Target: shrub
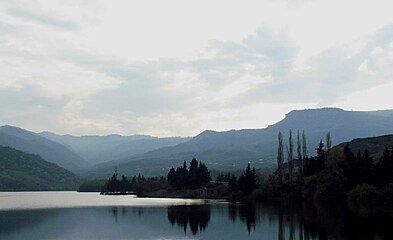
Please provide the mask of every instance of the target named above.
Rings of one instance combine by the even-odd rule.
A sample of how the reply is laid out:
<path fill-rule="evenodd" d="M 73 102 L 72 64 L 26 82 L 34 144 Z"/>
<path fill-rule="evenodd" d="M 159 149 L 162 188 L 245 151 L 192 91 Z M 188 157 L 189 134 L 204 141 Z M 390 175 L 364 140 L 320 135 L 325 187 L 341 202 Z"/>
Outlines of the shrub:
<path fill-rule="evenodd" d="M 341 203 L 345 202 L 346 194 L 346 188 L 344 184 L 344 181 L 342 177 L 329 174 L 321 174 L 321 176 L 316 187 L 314 198 L 314 202 L 318 205 L 338 205 Z"/>
<path fill-rule="evenodd" d="M 313 199 L 317 188 L 317 186 L 319 179 L 319 175 L 312 175 L 312 176 L 305 178 L 304 185 L 302 189 L 302 198 L 308 202 L 312 202 Z"/>
<path fill-rule="evenodd" d="M 382 189 L 381 194 L 381 200 L 385 206 L 387 206 L 393 208 L 393 183 L 391 183 Z"/>
<path fill-rule="evenodd" d="M 346 195 L 346 191 L 345 180 L 342 176 L 338 175 L 334 175 L 327 173 L 320 173 L 306 178 L 302 191 L 303 198 L 310 203 L 312 201 L 318 205 L 324 205 L 336 203 L 338 204 L 344 201 L 345 202 Z"/>
<path fill-rule="evenodd" d="M 360 184 L 355 187 L 349 192 L 348 197 L 348 201 L 349 205 L 357 207 L 371 207 L 378 203 L 379 199 L 379 193 L 378 189 L 374 186 L 369 184 Z"/>
<path fill-rule="evenodd" d="M 380 200 L 380 193 L 377 188 L 373 185 L 367 184 L 360 184 L 355 187 L 349 192 L 348 197 L 348 204 L 350 209 L 357 214 L 363 217 L 374 217 L 379 214 L 385 212 L 382 207 L 383 204 Z"/>

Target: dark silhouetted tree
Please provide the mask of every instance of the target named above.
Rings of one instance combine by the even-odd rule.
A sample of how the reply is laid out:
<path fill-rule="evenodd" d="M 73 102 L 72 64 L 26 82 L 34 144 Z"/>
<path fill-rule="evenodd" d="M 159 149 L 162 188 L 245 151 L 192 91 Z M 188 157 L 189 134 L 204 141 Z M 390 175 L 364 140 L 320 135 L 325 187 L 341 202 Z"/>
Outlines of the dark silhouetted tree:
<path fill-rule="evenodd" d="M 277 161 L 277 170 L 279 179 L 279 183 L 282 184 L 283 178 L 282 173 L 283 175 L 283 170 L 284 154 L 283 137 L 281 132 L 279 132 L 278 137 L 278 144 Z"/>
<path fill-rule="evenodd" d="M 188 170 L 186 161 L 184 161 L 183 166 L 178 167 L 176 170 L 172 167 L 168 173 L 167 178 L 170 185 L 179 189 L 195 189 L 205 185 L 211 181 L 211 177 L 207 167 L 203 162 L 198 162 L 194 157 L 190 163 L 189 169 Z"/>
<path fill-rule="evenodd" d="M 303 174 L 303 163 L 302 150 L 300 138 L 300 133 L 301 132 L 297 131 L 297 156 L 299 173 L 298 175 L 300 180 L 302 178 Z"/>
<path fill-rule="evenodd" d="M 239 190 L 243 192 L 244 194 L 248 195 L 252 193 L 255 190 L 257 181 L 255 173 L 255 167 L 251 168 L 250 163 L 248 163 L 248 164 L 245 171 L 244 172 L 239 178 L 238 180 Z"/>
<path fill-rule="evenodd" d="M 289 173 L 290 182 L 292 185 L 293 179 L 293 172 L 294 168 L 293 159 L 293 143 L 292 130 L 289 131 L 289 136 L 287 148 L 287 155 L 288 159 Z"/>

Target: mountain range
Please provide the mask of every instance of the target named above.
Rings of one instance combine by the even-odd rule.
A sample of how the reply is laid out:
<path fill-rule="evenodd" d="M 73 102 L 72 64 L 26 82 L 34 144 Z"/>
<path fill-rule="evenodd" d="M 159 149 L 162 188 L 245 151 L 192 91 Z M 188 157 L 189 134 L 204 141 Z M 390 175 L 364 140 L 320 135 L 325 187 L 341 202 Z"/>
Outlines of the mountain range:
<path fill-rule="evenodd" d="M 20 150 L 24 152 L 38 155 L 44 159 L 49 162 L 54 163 L 62 167 L 71 171 L 76 172 L 80 171 L 90 166 L 90 164 L 85 160 L 77 154 L 68 148 L 61 144 L 48 139 L 37 134 L 17 127 L 9 126 L 2 126 L 0 129 L 0 146 L 8 146 Z"/>
<path fill-rule="evenodd" d="M 277 135 L 281 130 L 288 138 L 289 129 L 293 131 L 295 140 L 297 131 L 305 131 L 308 143 L 309 155 L 312 155 L 320 140 L 325 138 L 327 132 L 331 133 L 334 145 L 357 138 L 383 135 L 393 133 L 393 110 L 373 111 L 347 111 L 336 108 L 322 108 L 290 111 L 281 121 L 262 129 L 253 129 L 233 130 L 222 132 L 207 130 L 187 141 L 175 146 L 162 148 L 121 160 L 96 165 L 85 174 L 90 177 L 95 178 L 108 175 L 116 168 L 128 175 L 140 172 L 148 175 L 165 174 L 172 165 L 179 165 L 185 160 L 189 161 L 194 157 L 207 163 L 209 168 L 221 170 L 232 170 L 243 168 L 247 162 L 252 162 L 254 166 L 261 168 L 275 166 Z"/>
<path fill-rule="evenodd" d="M 173 146 L 191 140 L 187 137 L 176 137 L 160 138 L 147 135 L 139 135 L 123 136 L 115 134 L 104 136 L 91 135 L 87 136 L 60 135 L 49 132 L 40 132 L 38 135 L 59 143 L 67 147 L 92 164 L 96 164 L 116 160 L 123 159 L 137 154 L 141 154 L 156 149 L 169 146 Z"/>
<path fill-rule="evenodd" d="M 295 142 L 297 132 L 305 131 L 307 138 L 309 155 L 312 155 L 320 140 L 325 138 L 326 133 L 331 132 L 333 144 L 350 141 L 355 138 L 361 138 L 393 134 L 393 110 L 371 111 L 348 111 L 337 108 L 322 108 L 317 109 L 295 110 L 287 113 L 282 120 L 265 128 L 254 129 L 231 130 L 222 132 L 207 130 L 191 138 L 174 137 L 170 138 L 160 138 L 144 135 L 123 136 L 119 135 L 97 136 L 83 136 L 59 135 L 48 132 L 35 133 L 9 126 L 0 127 L 0 145 L 9 146 L 24 151 L 40 155 L 44 160 L 55 163 L 88 178 L 105 178 L 111 175 L 116 168 L 122 173 L 129 175 L 141 173 L 148 175 L 165 175 L 170 167 L 178 165 L 185 161 L 189 161 L 194 157 L 206 163 L 209 168 L 224 171 L 242 169 L 249 161 L 258 168 L 266 168 L 275 166 L 277 135 L 281 130 L 287 140 L 289 130 L 293 131 Z"/>

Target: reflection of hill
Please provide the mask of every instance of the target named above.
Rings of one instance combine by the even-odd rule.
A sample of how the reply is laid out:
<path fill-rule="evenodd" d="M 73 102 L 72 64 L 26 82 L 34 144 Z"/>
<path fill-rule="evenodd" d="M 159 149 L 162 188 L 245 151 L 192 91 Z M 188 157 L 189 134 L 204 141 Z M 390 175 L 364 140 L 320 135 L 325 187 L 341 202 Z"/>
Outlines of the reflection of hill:
<path fill-rule="evenodd" d="M 59 211 L 51 209 L 49 210 L 36 210 L 14 211 L 0 211 L 0 236 L 4 236 L 12 233 L 20 231 L 22 229 L 33 228 L 36 226 L 41 224 L 49 219 L 53 219 L 59 215 Z"/>
<path fill-rule="evenodd" d="M 207 226 L 210 219 L 211 209 L 209 205 L 195 205 L 193 206 L 172 206 L 168 207 L 168 219 L 173 227 L 176 224 L 184 229 L 185 234 L 186 233 L 188 224 L 190 225 L 191 232 L 195 235 L 200 231 L 204 230 Z"/>

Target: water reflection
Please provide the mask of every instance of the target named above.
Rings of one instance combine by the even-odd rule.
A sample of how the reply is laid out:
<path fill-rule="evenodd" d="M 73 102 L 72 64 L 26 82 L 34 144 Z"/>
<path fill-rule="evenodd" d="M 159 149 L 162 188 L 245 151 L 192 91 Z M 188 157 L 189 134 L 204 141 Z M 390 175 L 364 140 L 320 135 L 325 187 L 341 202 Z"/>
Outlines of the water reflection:
<path fill-rule="evenodd" d="M 210 205 L 193 205 L 189 206 L 172 206 L 168 207 L 168 219 L 172 226 L 176 224 L 181 227 L 182 227 L 185 234 L 187 233 L 187 226 L 189 225 L 193 235 L 196 235 L 199 231 L 203 231 L 207 226 L 210 219 L 211 209 Z"/>
<path fill-rule="evenodd" d="M 0 239 L 155 239 L 174 239 L 187 238 L 210 239 L 277 239 L 282 240 L 337 239 L 393 239 L 391 228 L 391 220 L 381 219 L 364 219 L 356 217 L 345 210 L 340 209 L 316 210 L 311 207 L 295 206 L 286 206 L 227 204 L 175 206 L 163 207 L 108 207 L 57 209 L 6 211 L 0 212 Z"/>
<path fill-rule="evenodd" d="M 236 221 L 238 217 L 242 223 L 243 222 L 247 228 L 248 234 L 250 234 L 252 229 L 256 230 L 255 229 L 256 223 L 256 210 L 255 205 L 249 204 L 245 205 L 229 205 L 228 208 L 228 215 L 229 219 L 233 222 L 237 222 Z"/>

